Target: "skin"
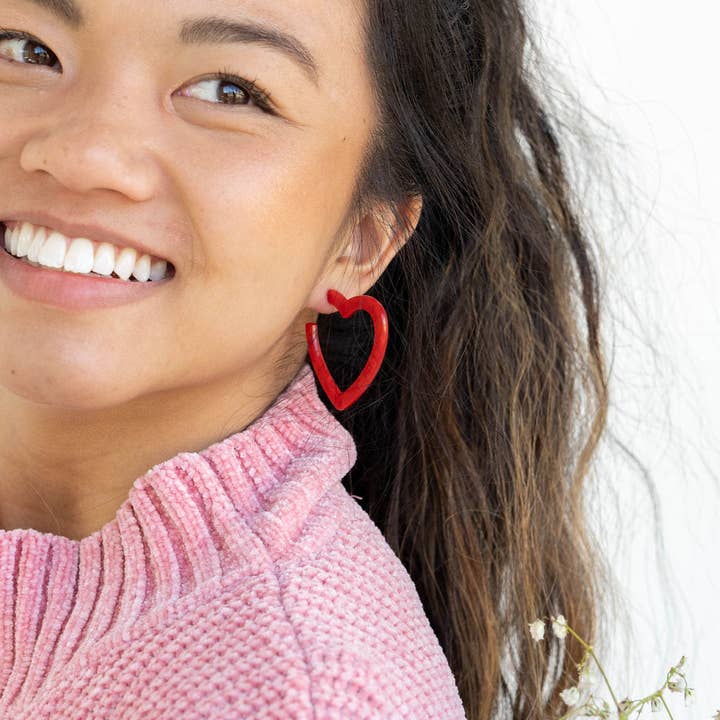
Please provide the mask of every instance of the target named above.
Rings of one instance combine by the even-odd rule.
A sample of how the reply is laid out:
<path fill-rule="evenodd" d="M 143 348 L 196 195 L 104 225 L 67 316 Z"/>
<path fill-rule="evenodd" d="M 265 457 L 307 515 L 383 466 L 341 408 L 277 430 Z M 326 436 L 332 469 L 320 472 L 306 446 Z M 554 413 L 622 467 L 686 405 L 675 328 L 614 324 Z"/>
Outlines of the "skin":
<path fill-rule="evenodd" d="M 20 298 L 0 282 L 0 529 L 32 528 L 78 540 L 110 522 L 137 477 L 156 464 L 183 451 L 198 451 L 239 431 L 263 413 L 301 367 L 307 350 L 304 324 L 336 309 L 325 300 L 330 287 L 350 297 L 367 292 L 408 237 L 387 230 L 387 209 L 379 204 L 343 235 L 339 234 L 376 117 L 368 69 L 362 52 L 358 9 L 350 0 L 172 0 L 76 0 L 86 23 L 75 29 L 28 0 L 2 0 L 0 27 L 30 32 L 58 57 L 62 69 L 0 59 L 0 220 L 23 208 L 42 207 L 63 217 L 105 225 L 155 244 L 157 255 L 173 259 L 177 276 L 151 298 L 115 308 L 69 311 Z M 176 36 L 183 18 L 210 15 L 272 23 L 302 40 L 316 58 L 320 73 L 317 87 L 296 63 L 278 50 L 256 44 L 181 45 Z M 217 83 L 204 83 L 223 67 L 272 93 L 279 115 L 269 115 L 253 104 L 227 105 L 217 98 Z M 414 229 L 422 202 L 416 197 L 400 209 Z M 352 249 L 356 236 L 366 241 L 358 253 Z"/>

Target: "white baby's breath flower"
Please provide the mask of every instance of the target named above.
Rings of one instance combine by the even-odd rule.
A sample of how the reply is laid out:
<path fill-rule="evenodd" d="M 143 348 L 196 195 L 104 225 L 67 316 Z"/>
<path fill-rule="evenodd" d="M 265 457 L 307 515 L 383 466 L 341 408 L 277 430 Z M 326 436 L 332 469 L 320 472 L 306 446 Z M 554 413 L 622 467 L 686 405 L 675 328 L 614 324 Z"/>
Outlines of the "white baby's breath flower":
<path fill-rule="evenodd" d="M 579 691 L 577 687 L 573 686 L 567 688 L 560 693 L 560 697 L 565 703 L 567 705 L 571 707 L 576 705 L 579 700 Z"/>
<path fill-rule="evenodd" d="M 663 710 L 663 705 L 660 697 L 653 697 L 651 700 L 651 708 L 652 712 L 659 712 Z"/>
<path fill-rule="evenodd" d="M 531 635 L 534 641 L 539 641 L 544 638 L 545 630 L 545 625 L 543 621 L 538 619 L 528 624 L 530 629 Z"/>
<path fill-rule="evenodd" d="M 619 701 L 618 706 L 619 711 L 622 713 L 628 710 L 631 706 L 633 702 L 628 696 Z"/>
<path fill-rule="evenodd" d="M 578 687 L 585 688 L 591 686 L 596 680 L 596 679 L 590 666 L 586 664 L 579 673 L 578 678 Z"/>
<path fill-rule="evenodd" d="M 591 694 L 584 705 L 582 715 L 588 717 L 593 717 L 607 719 L 610 715 L 610 708 L 606 700 L 598 698 L 594 695 Z"/>
<path fill-rule="evenodd" d="M 609 704 L 607 700 L 603 699 L 603 707 L 600 713 L 600 717 L 606 720 L 611 717 L 611 710 Z"/>
<path fill-rule="evenodd" d="M 685 706 L 689 706 L 694 703 L 695 695 L 695 689 L 688 687 L 684 691 L 684 702 Z"/>
<path fill-rule="evenodd" d="M 567 633 L 566 620 L 562 614 L 560 614 L 556 617 L 551 617 L 552 621 L 552 630 L 555 636 L 561 639 L 566 637 Z"/>
<path fill-rule="evenodd" d="M 682 683 L 677 680 L 671 680 L 667 682 L 668 689 L 672 692 L 680 692 L 683 690 Z"/>

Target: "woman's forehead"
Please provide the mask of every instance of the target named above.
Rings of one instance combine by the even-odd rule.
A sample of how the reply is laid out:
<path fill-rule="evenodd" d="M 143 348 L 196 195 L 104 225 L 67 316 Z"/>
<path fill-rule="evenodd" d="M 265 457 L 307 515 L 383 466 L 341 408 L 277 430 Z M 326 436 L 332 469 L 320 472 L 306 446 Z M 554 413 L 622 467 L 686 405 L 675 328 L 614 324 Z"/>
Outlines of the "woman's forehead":
<path fill-rule="evenodd" d="M 327 38 L 342 36 L 342 29 L 359 30 L 363 4 L 349 0 L 286 0 L 270 3 L 253 0 L 174 0 L 170 3 L 165 0 L 4 0 L 3 5 L 6 9 L 33 7 L 55 17 L 73 30 L 79 30 L 106 16 L 112 16 L 125 25 L 140 25 L 146 22 L 164 25 L 184 25 L 186 19 L 191 21 L 201 17 L 224 17 L 232 21 L 253 21 L 266 24 L 270 28 L 278 31 L 303 28 L 317 42 L 323 35 Z"/>
<path fill-rule="evenodd" d="M 152 35 L 153 42 L 175 43 L 180 46 L 217 45 L 254 45 L 268 48 L 296 64 L 315 85 L 320 84 L 321 76 L 336 64 L 339 55 L 345 65 L 353 56 L 362 57 L 363 39 L 360 35 L 363 26 L 361 16 L 363 4 L 352 0 L 284 0 L 272 3 L 255 0 L 155 0 L 4 0 L 5 10 L 22 12 L 29 9 L 62 24 L 75 33 L 106 31 L 126 35 L 146 32 Z"/>

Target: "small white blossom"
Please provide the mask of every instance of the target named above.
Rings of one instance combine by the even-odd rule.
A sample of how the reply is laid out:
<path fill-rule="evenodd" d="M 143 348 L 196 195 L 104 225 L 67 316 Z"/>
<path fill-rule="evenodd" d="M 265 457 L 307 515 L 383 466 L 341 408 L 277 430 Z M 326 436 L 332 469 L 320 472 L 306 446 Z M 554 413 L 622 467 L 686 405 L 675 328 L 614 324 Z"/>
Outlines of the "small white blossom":
<path fill-rule="evenodd" d="M 596 678 L 595 677 L 590 666 L 589 665 L 585 665 L 580 672 L 578 676 L 578 686 L 582 688 L 588 687 L 594 683 Z"/>
<path fill-rule="evenodd" d="M 683 667 L 687 659 L 685 655 L 683 655 L 680 660 L 675 667 L 675 668 L 680 669 Z"/>
<path fill-rule="evenodd" d="M 623 699 L 618 703 L 618 707 L 621 713 L 624 712 L 629 709 L 632 704 L 633 701 L 628 697 L 627 697 Z"/>
<path fill-rule="evenodd" d="M 561 639 L 566 637 L 567 633 L 566 620 L 562 614 L 559 614 L 556 618 L 552 618 L 552 630 L 555 636 Z"/>
<path fill-rule="evenodd" d="M 603 707 L 601 707 L 599 699 L 593 695 L 590 695 L 584 707 L 584 712 L 581 714 L 588 717 L 609 718 L 610 712 L 609 706 L 606 700 L 602 700 Z"/>
<path fill-rule="evenodd" d="M 668 689 L 672 692 L 680 692 L 683 690 L 681 682 L 676 680 L 671 680 L 667 682 Z"/>
<path fill-rule="evenodd" d="M 538 641 L 542 640 L 544 638 L 545 630 L 545 625 L 543 621 L 538 619 L 533 622 L 528 624 L 530 629 L 533 640 Z"/>
<path fill-rule="evenodd" d="M 684 690 L 684 700 L 685 706 L 689 706 L 694 703 L 695 693 L 694 689 L 689 687 Z"/>
<path fill-rule="evenodd" d="M 658 712 L 663 710 L 663 706 L 661 698 L 656 696 L 651 699 L 651 708 L 652 712 Z"/>
<path fill-rule="evenodd" d="M 610 707 L 607 701 L 608 700 L 603 699 L 603 708 L 601 711 L 600 716 L 606 720 L 610 718 L 611 712 Z"/>
<path fill-rule="evenodd" d="M 567 688 L 560 693 L 560 698 L 564 701 L 566 705 L 571 706 L 571 707 L 577 704 L 579 700 L 579 691 L 577 687 L 572 686 Z"/>

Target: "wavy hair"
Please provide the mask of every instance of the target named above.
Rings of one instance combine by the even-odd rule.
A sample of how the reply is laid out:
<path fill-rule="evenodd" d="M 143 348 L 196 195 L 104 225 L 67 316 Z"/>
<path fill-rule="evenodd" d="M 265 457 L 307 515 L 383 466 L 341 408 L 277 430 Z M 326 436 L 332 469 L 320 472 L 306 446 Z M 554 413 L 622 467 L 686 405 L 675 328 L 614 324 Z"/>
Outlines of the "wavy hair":
<path fill-rule="evenodd" d="M 570 637 L 535 643 L 528 634 L 528 621 L 560 613 L 590 643 L 602 629 L 602 589 L 608 573 L 589 528 L 583 505 L 585 482 L 607 418 L 608 386 L 600 330 L 598 263 L 580 217 L 555 122 L 530 71 L 528 19 L 520 0 L 367 0 L 364 39 L 381 118 L 360 175 L 350 217 L 356 220 L 379 200 L 395 210 L 396 229 L 406 220 L 397 209 L 409 196 L 422 195 L 422 213 L 414 231 L 370 291 L 388 310 L 391 333 L 385 361 L 374 383 L 355 405 L 341 413 L 324 402 L 357 441 L 358 461 L 343 482 L 359 499 L 409 573 L 454 674 L 469 720 L 503 717 L 539 719 L 564 712 L 558 692 L 575 677 L 583 648 Z M 317 322 L 327 361 L 342 388 L 357 376 L 369 352 L 372 326 L 361 312 L 350 322 L 325 314 Z"/>

